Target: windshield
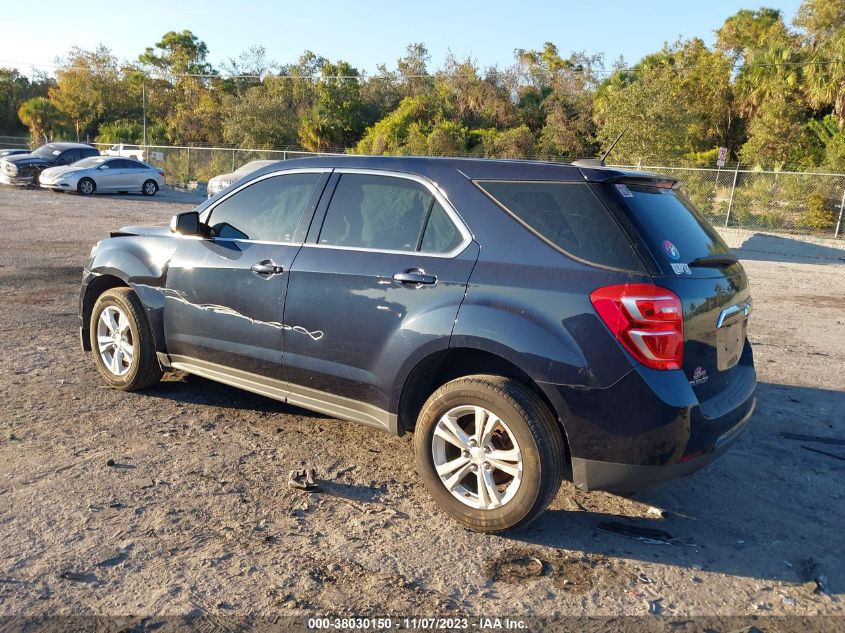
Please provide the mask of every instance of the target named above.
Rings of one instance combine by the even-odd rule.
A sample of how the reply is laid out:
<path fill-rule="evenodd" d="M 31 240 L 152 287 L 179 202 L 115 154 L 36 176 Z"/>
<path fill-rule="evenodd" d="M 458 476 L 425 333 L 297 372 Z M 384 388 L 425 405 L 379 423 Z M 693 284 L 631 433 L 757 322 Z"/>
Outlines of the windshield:
<path fill-rule="evenodd" d="M 62 152 L 54 146 L 50 145 L 46 145 L 39 148 L 33 152 L 34 155 L 43 158 L 52 158 L 59 155 Z"/>
<path fill-rule="evenodd" d="M 89 157 L 76 162 L 72 166 L 79 168 L 90 168 L 95 167 L 107 161 L 107 159 L 102 157 Z"/>
<path fill-rule="evenodd" d="M 730 249 L 707 221 L 698 212 L 684 196 L 672 189 L 628 183 L 612 185 L 618 198 L 628 208 L 632 219 L 645 239 L 652 253 L 667 264 L 679 263 L 688 264 L 701 257 L 709 255 L 730 253 Z"/>

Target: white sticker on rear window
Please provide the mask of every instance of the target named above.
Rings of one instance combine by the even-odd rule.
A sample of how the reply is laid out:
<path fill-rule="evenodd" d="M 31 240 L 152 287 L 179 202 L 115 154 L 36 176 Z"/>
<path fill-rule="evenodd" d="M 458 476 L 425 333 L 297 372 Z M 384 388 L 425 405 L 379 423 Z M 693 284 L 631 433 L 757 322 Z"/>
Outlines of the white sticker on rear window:
<path fill-rule="evenodd" d="M 626 185 L 622 184 L 616 184 L 615 186 L 619 192 L 622 196 L 628 198 L 632 198 L 633 195 Z"/>
<path fill-rule="evenodd" d="M 60 150 L 53 150 L 52 153 L 53 155 L 57 156 L 62 153 L 61 152 Z"/>
<path fill-rule="evenodd" d="M 671 266 L 673 270 L 676 275 L 691 274 L 691 271 L 687 263 L 672 263 Z"/>

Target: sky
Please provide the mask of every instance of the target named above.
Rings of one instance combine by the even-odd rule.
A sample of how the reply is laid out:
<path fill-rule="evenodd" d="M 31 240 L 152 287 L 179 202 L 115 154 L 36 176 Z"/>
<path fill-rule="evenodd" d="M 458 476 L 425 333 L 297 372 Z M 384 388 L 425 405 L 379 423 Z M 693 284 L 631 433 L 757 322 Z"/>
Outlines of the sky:
<path fill-rule="evenodd" d="M 374 73 L 381 62 L 392 68 L 410 42 L 424 42 L 431 55 L 430 69 L 436 69 L 450 52 L 461 58 L 470 56 L 483 68 L 495 65 L 506 67 L 514 62 L 514 49 L 540 49 L 547 40 L 553 42 L 564 56 L 574 51 L 604 54 L 608 66 L 622 55 L 629 65 L 677 38 L 699 37 L 712 45 L 716 28 L 739 9 L 766 6 L 779 9 L 790 23 L 801 0 L 766 0 L 762 5 L 752 0 L 640 0 L 636 2 L 617 0 L 485 0 L 430 0 L 407 2 L 399 0 L 276 0 L 152 0 L 96 3 L 89 11 L 63 0 L 39 0 L 37 6 L 17 0 L 0 0 L 5 6 L 0 23 L 0 66 L 13 66 L 30 75 L 34 68 L 47 71 L 74 46 L 89 50 L 102 43 L 121 59 L 133 60 L 168 31 L 190 29 L 209 46 L 209 60 L 216 66 L 257 44 L 266 47 L 268 59 L 284 64 L 295 61 L 303 51 L 310 50 L 332 60 L 344 59 L 363 72 Z"/>

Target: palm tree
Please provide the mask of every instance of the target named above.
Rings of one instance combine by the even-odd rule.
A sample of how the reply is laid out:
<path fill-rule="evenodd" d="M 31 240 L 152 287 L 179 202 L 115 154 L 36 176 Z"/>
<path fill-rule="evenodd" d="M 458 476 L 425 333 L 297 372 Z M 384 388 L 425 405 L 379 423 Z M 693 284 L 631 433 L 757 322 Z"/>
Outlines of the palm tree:
<path fill-rule="evenodd" d="M 19 120 L 29 128 L 32 139 L 40 141 L 43 136 L 44 142 L 48 142 L 55 132 L 61 129 L 65 121 L 65 116 L 50 100 L 44 97 L 36 97 L 23 102 L 18 111 Z"/>

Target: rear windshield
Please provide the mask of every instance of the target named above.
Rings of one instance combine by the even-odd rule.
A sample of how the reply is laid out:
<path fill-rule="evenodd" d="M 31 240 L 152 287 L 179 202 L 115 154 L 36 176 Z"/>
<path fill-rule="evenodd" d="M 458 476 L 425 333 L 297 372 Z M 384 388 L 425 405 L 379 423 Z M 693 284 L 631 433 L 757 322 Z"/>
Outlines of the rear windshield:
<path fill-rule="evenodd" d="M 698 258 L 713 254 L 730 253 L 730 249 L 707 221 L 697 211 L 684 196 L 671 189 L 633 184 L 617 184 L 612 186 L 617 196 L 628 209 L 631 217 L 650 249 L 658 259 L 670 265 L 674 263 L 688 264 Z"/>
<path fill-rule="evenodd" d="M 603 266 L 627 270 L 642 271 L 643 266 L 626 235 L 606 208 L 586 183 L 577 183 L 538 181 L 476 181 L 477 185 L 507 211 L 547 242 L 568 254 L 585 261 Z"/>

